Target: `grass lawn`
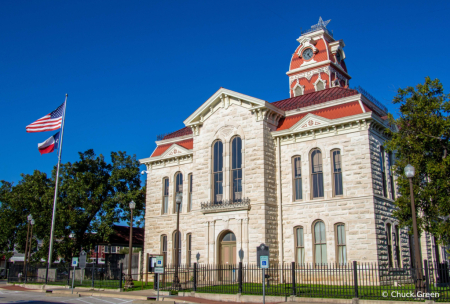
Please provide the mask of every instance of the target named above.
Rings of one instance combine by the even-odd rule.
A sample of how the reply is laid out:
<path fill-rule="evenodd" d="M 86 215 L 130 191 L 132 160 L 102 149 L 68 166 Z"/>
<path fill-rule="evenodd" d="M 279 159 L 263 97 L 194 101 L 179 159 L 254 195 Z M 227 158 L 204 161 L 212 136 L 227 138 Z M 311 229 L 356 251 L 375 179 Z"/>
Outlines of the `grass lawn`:
<path fill-rule="evenodd" d="M 407 284 L 400 287 L 388 286 L 362 286 L 358 287 L 358 297 L 361 299 L 378 299 L 395 301 L 414 301 L 413 297 L 402 297 L 401 294 L 415 293 L 415 288 L 413 284 Z M 350 299 L 354 297 L 354 288 L 350 285 L 316 285 L 296 284 L 296 297 L 326 298 L 343 298 Z M 228 285 L 206 286 L 198 286 L 196 292 L 203 293 L 230 294 L 236 294 L 239 290 L 238 284 L 230 284 Z M 288 296 L 292 294 L 291 284 L 279 284 L 277 285 L 271 285 L 268 289 L 266 285 L 266 295 L 271 296 Z M 262 284 L 254 283 L 244 283 L 242 287 L 242 295 L 262 295 Z M 439 302 L 449 301 L 450 295 L 450 287 L 438 288 L 430 285 L 430 292 L 439 293 L 440 297 L 433 300 Z"/>

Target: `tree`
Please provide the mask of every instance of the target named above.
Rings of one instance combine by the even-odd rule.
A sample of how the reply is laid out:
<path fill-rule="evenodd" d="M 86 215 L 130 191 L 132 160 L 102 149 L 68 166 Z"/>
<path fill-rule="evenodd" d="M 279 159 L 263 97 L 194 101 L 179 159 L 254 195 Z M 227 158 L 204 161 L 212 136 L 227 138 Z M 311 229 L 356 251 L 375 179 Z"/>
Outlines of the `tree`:
<path fill-rule="evenodd" d="M 398 132 L 387 131 L 392 138 L 387 143 L 387 150 L 395 152 L 396 162 L 394 169 L 398 178 L 397 183 L 400 196 L 396 200 L 397 210 L 393 213 L 399 220 L 401 225 L 412 228 L 409 181 L 405 176 L 403 171 L 408 162 L 416 168 L 416 174 L 413 180 L 413 184 L 419 231 L 426 231 L 434 235 L 440 243 L 450 244 L 450 183 L 449 179 L 450 169 L 450 125 L 449 114 L 450 108 L 449 95 L 444 94 L 443 86 L 438 79 L 432 80 L 427 76 L 424 84 L 419 84 L 415 87 L 409 87 L 399 90 L 392 103 L 400 105 L 400 114 L 396 120 L 389 114 L 389 124 L 398 126 Z"/>
<path fill-rule="evenodd" d="M 27 215 L 32 214 L 36 222 L 33 233 L 35 235 L 43 234 L 43 228 L 48 222 L 48 217 L 51 217 L 51 208 L 53 197 L 53 193 L 51 192 L 53 181 L 48 178 L 46 174 L 35 170 L 32 175 L 28 175 L 22 174 L 22 180 L 15 186 L 11 183 L 1 180 L 0 193 L 0 254 L 4 255 L 8 258 L 13 255 L 14 247 L 20 252 L 24 252 L 27 232 Z M 36 248 L 37 244 L 36 240 L 33 238 L 32 248 Z"/>
<path fill-rule="evenodd" d="M 58 195 L 55 227 L 54 258 L 63 257 L 66 261 L 78 255 L 82 248 L 86 250 L 92 249 L 100 241 L 108 241 L 108 237 L 112 232 L 112 224 L 129 219 L 129 202 L 134 200 L 136 204 L 134 216 L 140 216 L 144 209 L 144 189 L 140 187 L 139 164 L 135 156 L 129 156 L 124 152 L 111 152 L 111 163 L 107 163 L 102 155 L 96 156 L 92 149 L 79 154 L 80 160 L 74 163 L 61 164 L 60 173 L 60 186 Z M 22 175 L 22 179 L 16 187 L 5 181 L 1 181 L 0 194 L 0 232 L 5 231 L 5 236 L 0 236 L 0 245 L 7 244 L 7 250 L 0 249 L 0 253 L 10 253 L 12 244 L 18 244 L 18 250 L 24 252 L 26 235 L 26 216 L 31 213 L 36 221 L 33 233 L 36 237 L 43 240 L 43 246 L 33 256 L 36 261 L 42 258 L 47 259 L 51 224 L 51 219 L 56 171 L 56 166 L 50 179 L 43 173 L 35 171 L 33 175 Z"/>

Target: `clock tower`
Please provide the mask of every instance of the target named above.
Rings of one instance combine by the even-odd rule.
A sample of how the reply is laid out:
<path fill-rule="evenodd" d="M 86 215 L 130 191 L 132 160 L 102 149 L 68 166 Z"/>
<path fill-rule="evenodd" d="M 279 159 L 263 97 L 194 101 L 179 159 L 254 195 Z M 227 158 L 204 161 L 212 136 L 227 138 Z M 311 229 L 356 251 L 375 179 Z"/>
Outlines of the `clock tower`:
<path fill-rule="evenodd" d="M 332 32 L 325 28 L 331 20 L 323 21 L 320 16 L 318 24 L 311 26 L 309 30 L 302 31 L 302 35 L 297 39 L 299 45 L 292 56 L 288 73 L 290 88 L 290 97 L 294 97 L 334 87 L 348 87 L 351 78 L 347 72 L 345 61 L 346 57 L 343 49 L 345 46 L 343 40 L 334 40 Z"/>

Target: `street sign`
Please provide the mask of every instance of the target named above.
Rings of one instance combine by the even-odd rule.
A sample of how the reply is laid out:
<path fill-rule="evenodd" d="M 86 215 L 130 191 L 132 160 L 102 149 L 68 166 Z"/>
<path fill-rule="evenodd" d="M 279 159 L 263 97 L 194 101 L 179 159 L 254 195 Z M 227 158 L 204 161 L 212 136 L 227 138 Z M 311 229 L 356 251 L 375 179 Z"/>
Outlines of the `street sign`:
<path fill-rule="evenodd" d="M 79 259 L 79 267 L 83 269 L 86 268 L 86 261 L 87 255 L 85 251 L 83 251 L 85 250 L 81 251 Z"/>
<path fill-rule="evenodd" d="M 73 257 L 72 260 L 72 262 L 71 266 L 73 267 L 77 267 L 78 265 L 78 257 Z"/>
<path fill-rule="evenodd" d="M 159 274 L 163 274 L 164 272 L 163 256 L 156 256 L 155 259 L 155 265 L 154 272 Z"/>
<path fill-rule="evenodd" d="M 260 268 L 266 269 L 269 268 L 269 256 L 260 256 Z"/>
<path fill-rule="evenodd" d="M 269 247 L 263 243 L 258 246 L 257 247 L 257 263 L 260 268 L 261 266 L 261 256 L 270 256 L 269 253 Z"/>

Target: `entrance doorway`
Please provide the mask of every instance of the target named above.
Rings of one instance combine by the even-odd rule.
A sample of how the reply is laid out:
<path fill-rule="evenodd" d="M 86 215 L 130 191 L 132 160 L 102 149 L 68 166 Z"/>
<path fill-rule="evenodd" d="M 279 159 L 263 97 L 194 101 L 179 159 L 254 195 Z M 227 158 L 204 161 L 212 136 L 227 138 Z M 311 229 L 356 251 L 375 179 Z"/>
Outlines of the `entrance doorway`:
<path fill-rule="evenodd" d="M 230 231 L 225 233 L 220 242 L 220 251 L 219 249 L 220 257 L 220 264 L 225 265 L 232 265 L 236 264 L 236 238 L 234 233 Z"/>

